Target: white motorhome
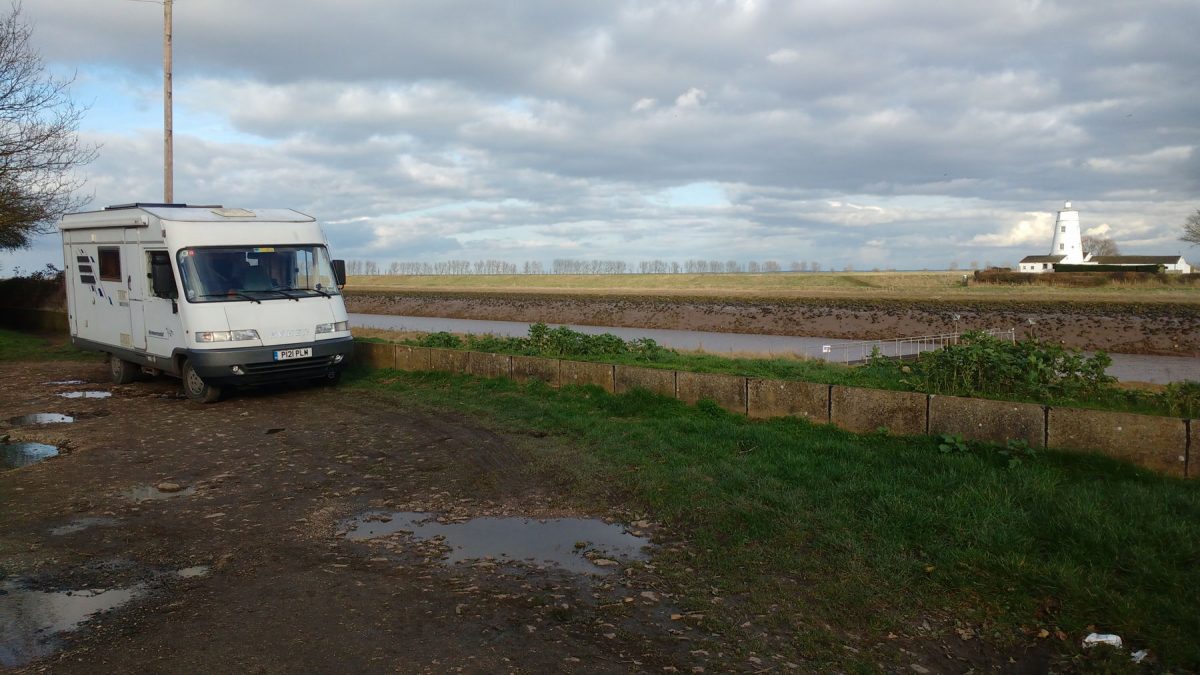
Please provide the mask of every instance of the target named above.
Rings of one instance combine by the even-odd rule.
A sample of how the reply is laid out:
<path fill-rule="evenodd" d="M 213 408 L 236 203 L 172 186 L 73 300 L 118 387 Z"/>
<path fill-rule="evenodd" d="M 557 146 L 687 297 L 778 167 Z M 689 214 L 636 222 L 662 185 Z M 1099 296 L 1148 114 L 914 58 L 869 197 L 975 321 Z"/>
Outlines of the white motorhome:
<path fill-rule="evenodd" d="M 344 263 L 329 258 L 325 236 L 313 217 L 288 209 L 250 209 L 139 203 L 65 215 L 61 221 L 71 341 L 78 347 L 108 354 L 113 382 L 130 383 L 140 371 L 181 377 L 187 395 L 195 401 L 215 402 L 224 387 L 290 380 L 337 381 L 353 350 L 346 309 L 338 287 L 345 284 Z"/>

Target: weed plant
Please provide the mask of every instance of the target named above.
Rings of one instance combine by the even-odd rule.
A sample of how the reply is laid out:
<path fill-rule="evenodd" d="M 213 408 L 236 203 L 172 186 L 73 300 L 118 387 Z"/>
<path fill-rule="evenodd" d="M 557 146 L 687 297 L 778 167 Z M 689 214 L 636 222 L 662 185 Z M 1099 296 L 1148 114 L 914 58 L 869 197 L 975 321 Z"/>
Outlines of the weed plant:
<path fill-rule="evenodd" d="M 1086 399 L 1109 390 L 1117 380 L 1104 372 L 1112 360 L 1102 351 L 1088 358 L 1078 351 L 1032 339 L 1014 342 L 1005 341 L 985 333 L 972 331 L 963 334 L 959 342 L 937 350 L 922 353 L 906 379 L 916 390 L 934 394 L 972 396 L 999 395 L 1037 400 L 1058 399 Z"/>

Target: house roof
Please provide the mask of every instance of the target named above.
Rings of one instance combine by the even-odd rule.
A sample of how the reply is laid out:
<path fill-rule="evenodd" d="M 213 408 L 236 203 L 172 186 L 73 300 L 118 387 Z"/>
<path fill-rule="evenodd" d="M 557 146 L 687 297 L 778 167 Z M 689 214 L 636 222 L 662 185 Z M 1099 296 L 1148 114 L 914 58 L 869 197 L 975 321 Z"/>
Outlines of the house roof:
<path fill-rule="evenodd" d="M 1020 261 L 1020 263 L 1057 263 L 1062 261 L 1067 256 L 1063 255 L 1030 255 L 1032 256 L 1027 256 Z"/>
<path fill-rule="evenodd" d="M 1179 263 L 1182 258 L 1180 255 L 1166 256 L 1140 256 L 1120 255 L 1118 256 L 1093 256 L 1090 261 L 1100 264 L 1117 265 L 1125 264 L 1128 265 L 1141 265 L 1162 264 L 1167 265 Z"/>

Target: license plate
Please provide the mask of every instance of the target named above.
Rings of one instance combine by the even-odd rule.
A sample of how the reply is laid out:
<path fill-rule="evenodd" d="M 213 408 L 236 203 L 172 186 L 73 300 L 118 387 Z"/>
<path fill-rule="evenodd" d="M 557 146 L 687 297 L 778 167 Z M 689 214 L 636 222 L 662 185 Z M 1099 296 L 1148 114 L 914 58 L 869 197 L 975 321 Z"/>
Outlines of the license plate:
<path fill-rule="evenodd" d="M 280 350 L 273 351 L 274 360 L 278 361 L 285 360 L 312 357 L 312 347 L 303 348 Z"/>

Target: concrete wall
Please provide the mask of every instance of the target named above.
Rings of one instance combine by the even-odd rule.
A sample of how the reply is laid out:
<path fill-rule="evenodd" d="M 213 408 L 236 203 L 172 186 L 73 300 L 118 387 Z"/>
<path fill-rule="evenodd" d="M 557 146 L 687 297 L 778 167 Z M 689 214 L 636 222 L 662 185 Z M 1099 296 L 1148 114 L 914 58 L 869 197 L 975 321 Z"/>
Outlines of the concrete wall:
<path fill-rule="evenodd" d="M 748 384 L 748 412 L 751 417 L 764 418 L 783 416 L 791 416 L 800 417 L 815 423 L 829 423 L 830 385 L 804 382 L 756 379 L 749 379 Z"/>
<path fill-rule="evenodd" d="M 429 348 L 430 370 L 434 371 L 456 373 L 466 373 L 469 356 L 469 352 L 457 350 L 437 348 Z"/>
<path fill-rule="evenodd" d="M 513 356 L 511 360 L 511 368 L 512 376 L 517 382 L 541 381 L 553 387 L 560 387 L 560 360 L 554 359 L 525 356 Z"/>
<path fill-rule="evenodd" d="M 611 393 L 615 391 L 614 365 L 609 364 L 560 360 L 560 386 L 575 385 L 595 385 Z"/>
<path fill-rule="evenodd" d="M 1017 438 L 1036 448 L 1098 452 L 1170 475 L 1200 478 L 1200 421 L 1103 411 L 1044 407 L 1040 405 L 790 381 L 780 381 L 729 375 L 684 372 L 598 363 L 358 342 L 355 359 L 368 367 L 467 373 L 482 377 L 510 377 L 521 382 L 537 380 L 554 387 L 572 384 L 598 386 L 610 392 L 623 393 L 638 387 L 692 404 L 702 399 L 712 400 L 723 408 L 757 418 L 796 416 L 818 423 L 831 423 L 855 433 L 871 433 L 883 428 L 896 435 L 953 434 L 970 441 L 1000 443 Z"/>
<path fill-rule="evenodd" d="M 1164 473 L 1181 477 L 1190 474 L 1188 463 L 1188 424 L 1182 419 L 1117 412 L 1063 408 L 1049 408 L 1048 447 L 1058 449 L 1076 451 L 1095 451 Z"/>
<path fill-rule="evenodd" d="M 472 375 L 486 378 L 511 377 L 511 356 L 507 355 L 479 352 L 469 352 L 467 372 Z"/>
<path fill-rule="evenodd" d="M 1009 440 L 1023 440 L 1032 448 L 1045 448 L 1046 414 L 1043 405 L 935 395 L 930 397 L 928 427 L 929 434 L 954 434 L 971 441 L 982 441 L 1002 444 Z"/>
<path fill-rule="evenodd" d="M 356 341 L 354 349 L 354 360 L 360 364 L 372 369 L 396 369 L 396 358 L 397 346 L 392 344 Z"/>
<path fill-rule="evenodd" d="M 732 375 L 683 372 L 676 373 L 677 398 L 682 401 L 691 404 L 703 399 L 712 400 L 724 409 L 743 414 L 747 413 L 746 400 L 746 378 Z"/>
<path fill-rule="evenodd" d="M 927 419 L 927 395 L 920 393 L 858 388 L 836 385 L 831 387 L 830 422 L 854 433 L 872 433 L 882 428 L 893 434 L 904 435 L 918 435 L 926 433 Z"/>
<path fill-rule="evenodd" d="M 430 348 L 397 345 L 395 355 L 395 367 L 400 370 L 411 371 L 426 371 L 431 369 Z"/>
<path fill-rule="evenodd" d="M 633 389 L 640 388 L 661 395 L 676 398 L 676 372 L 667 370 L 617 365 L 614 372 L 615 384 L 615 392 L 624 393 Z"/>

